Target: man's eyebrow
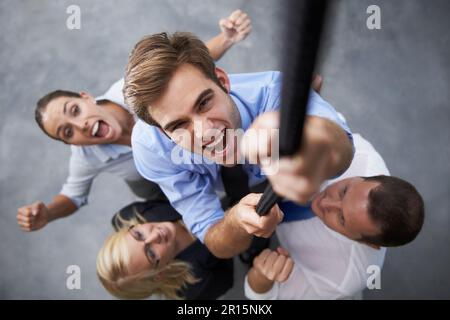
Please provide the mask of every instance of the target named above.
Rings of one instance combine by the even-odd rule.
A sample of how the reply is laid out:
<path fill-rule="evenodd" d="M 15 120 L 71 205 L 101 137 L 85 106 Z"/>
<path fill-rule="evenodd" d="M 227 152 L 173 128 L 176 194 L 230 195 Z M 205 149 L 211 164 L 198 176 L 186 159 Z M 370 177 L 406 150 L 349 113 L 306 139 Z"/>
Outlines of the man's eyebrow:
<path fill-rule="evenodd" d="M 209 95 L 214 93 L 214 91 L 210 88 L 209 88 L 205 90 L 198 96 L 194 105 L 193 108 L 199 105 L 204 98 Z"/>
<path fill-rule="evenodd" d="M 342 219 L 342 225 L 345 226 L 346 219 L 345 218 L 344 211 L 345 210 L 341 209 Z M 342 203 L 344 198 L 347 194 L 349 189 L 349 185 L 348 184 L 344 187 L 345 189 L 345 194 L 343 196 L 342 201 Z"/>
<path fill-rule="evenodd" d="M 192 108 L 193 109 L 200 104 L 201 101 L 207 96 L 215 92 L 210 88 L 209 88 L 207 89 L 206 89 L 199 94 Z M 171 127 L 172 127 L 176 124 L 181 121 L 181 119 L 177 119 L 172 121 L 171 121 L 163 127 L 163 130 L 168 131 L 170 131 Z"/>
<path fill-rule="evenodd" d="M 63 110 L 63 114 L 66 114 L 66 109 L 67 105 L 69 102 L 69 100 L 67 100 L 64 104 Z"/>
<path fill-rule="evenodd" d="M 65 115 L 66 113 L 67 105 L 70 101 L 71 100 L 67 100 L 64 104 L 63 109 L 63 114 Z M 56 136 L 60 138 L 61 139 L 62 139 L 59 134 L 60 130 L 61 130 L 61 126 L 58 126 L 56 133 Z"/>

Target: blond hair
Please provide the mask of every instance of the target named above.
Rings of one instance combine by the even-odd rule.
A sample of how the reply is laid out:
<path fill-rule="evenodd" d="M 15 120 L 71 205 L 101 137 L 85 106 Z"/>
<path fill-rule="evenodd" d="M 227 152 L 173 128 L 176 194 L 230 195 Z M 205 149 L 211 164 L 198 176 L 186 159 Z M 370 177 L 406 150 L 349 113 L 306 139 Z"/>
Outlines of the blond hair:
<path fill-rule="evenodd" d="M 126 104 L 133 110 L 140 119 L 152 125 L 160 126 L 150 115 L 150 105 L 156 101 L 164 92 L 173 74 L 180 65 L 189 64 L 197 68 L 208 78 L 212 80 L 222 88 L 215 72 L 215 64 L 205 44 L 191 33 L 176 32 L 172 36 L 165 33 L 160 33 L 145 37 L 137 43 L 130 54 L 126 70 L 125 81 L 123 89 Z"/>
<path fill-rule="evenodd" d="M 97 257 L 97 274 L 100 281 L 107 291 L 116 297 L 123 299 L 144 299 L 154 294 L 163 296 L 170 299 L 182 299 L 179 292 L 189 284 L 193 284 L 198 281 L 192 274 L 190 264 L 179 260 L 173 260 L 166 266 L 160 269 L 146 270 L 137 274 L 130 274 L 129 265 L 131 257 L 128 251 L 125 238 L 130 226 L 140 223 L 136 220 L 124 224 L 120 230 L 109 236 L 100 250 Z"/>

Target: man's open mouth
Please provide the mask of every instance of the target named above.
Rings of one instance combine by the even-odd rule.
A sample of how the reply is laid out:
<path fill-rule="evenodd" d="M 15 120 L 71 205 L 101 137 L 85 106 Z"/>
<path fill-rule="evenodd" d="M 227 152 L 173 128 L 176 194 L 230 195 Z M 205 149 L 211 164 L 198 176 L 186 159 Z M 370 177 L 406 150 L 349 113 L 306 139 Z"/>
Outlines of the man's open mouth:
<path fill-rule="evenodd" d="M 93 125 L 91 131 L 91 135 L 94 137 L 102 138 L 107 136 L 110 130 L 110 126 L 108 124 L 101 120 L 99 120 Z"/>
<path fill-rule="evenodd" d="M 226 132 L 226 128 L 222 129 L 224 130 L 221 130 L 219 135 L 215 137 L 212 137 L 211 141 L 207 144 L 203 146 L 203 150 L 211 153 L 212 156 L 223 154 L 226 150 L 227 142 Z"/>

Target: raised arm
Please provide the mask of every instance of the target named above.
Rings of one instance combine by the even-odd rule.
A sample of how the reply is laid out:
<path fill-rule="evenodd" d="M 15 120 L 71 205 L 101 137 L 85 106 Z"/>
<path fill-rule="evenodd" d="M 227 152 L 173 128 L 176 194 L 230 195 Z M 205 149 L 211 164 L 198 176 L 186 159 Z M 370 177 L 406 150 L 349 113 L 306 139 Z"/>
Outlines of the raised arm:
<path fill-rule="evenodd" d="M 77 211 L 78 207 L 67 197 L 61 194 L 55 196 L 52 202 L 47 205 L 40 201 L 35 202 L 32 204 L 24 206 L 18 209 L 17 220 L 21 230 L 29 232 L 38 230 L 44 227 L 47 223 L 59 218 L 68 216 Z"/>
<path fill-rule="evenodd" d="M 227 51 L 230 48 L 235 44 L 245 39 L 250 33 L 252 28 L 251 24 L 251 20 L 246 13 L 240 10 L 235 10 L 229 17 L 221 19 L 219 22 L 221 33 L 209 40 L 206 44 L 209 50 L 211 55 L 215 61 L 219 60 Z"/>

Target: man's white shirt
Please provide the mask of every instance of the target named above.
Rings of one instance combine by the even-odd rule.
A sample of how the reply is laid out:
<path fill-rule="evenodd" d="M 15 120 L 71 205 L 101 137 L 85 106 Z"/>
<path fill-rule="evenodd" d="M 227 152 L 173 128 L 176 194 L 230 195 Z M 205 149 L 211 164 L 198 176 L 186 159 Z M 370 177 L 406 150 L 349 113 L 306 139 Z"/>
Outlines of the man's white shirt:
<path fill-rule="evenodd" d="M 275 283 L 271 290 L 263 294 L 258 294 L 252 290 L 246 276 L 245 283 L 245 294 L 250 299 L 350 299 L 367 287 L 367 280 L 373 273 L 369 272 L 368 268 L 374 265 L 382 268 L 386 251 L 386 248 L 375 249 L 364 244 L 351 240 L 327 227 L 319 218 L 315 217 L 310 219 L 283 223 L 278 226 L 276 232 L 281 246 L 288 250 L 295 263 L 293 271 L 285 283 Z M 383 159 L 370 143 L 358 134 L 354 134 L 355 153 L 351 165 L 345 173 L 333 180 L 328 181 L 323 185 L 322 189 L 335 182 L 349 177 L 360 176 L 389 175 L 389 172 Z"/>

